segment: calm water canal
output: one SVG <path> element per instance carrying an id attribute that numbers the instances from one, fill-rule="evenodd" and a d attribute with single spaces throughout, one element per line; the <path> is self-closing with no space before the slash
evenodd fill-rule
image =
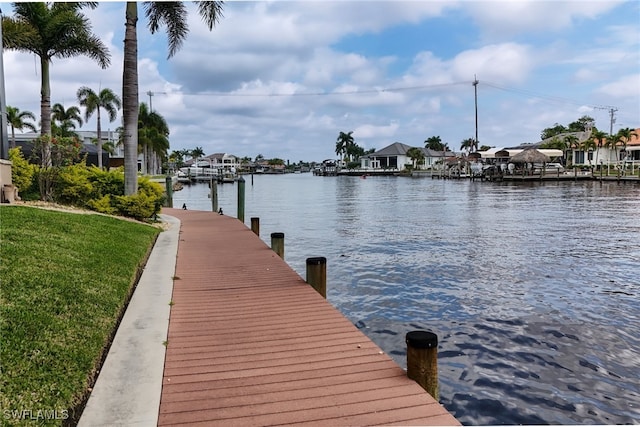
<path id="1" fill-rule="evenodd" d="M 260 217 L 262 239 L 270 245 L 270 232 L 285 232 L 285 259 L 304 279 L 306 257 L 326 256 L 328 300 L 401 365 L 406 366 L 404 334 L 413 329 L 432 329 L 440 339 L 439 358 L 441 403 L 464 424 L 640 424 L 640 185 L 590 182 L 510 184 L 387 177 L 317 177 L 310 174 L 262 175 L 246 176 L 245 224 L 253 217 Z M 207 184 L 195 184 L 174 194 L 174 207 L 186 203 L 189 209 L 211 210 Z M 236 216 L 237 184 L 218 185 L 219 204 L 227 215 Z"/>

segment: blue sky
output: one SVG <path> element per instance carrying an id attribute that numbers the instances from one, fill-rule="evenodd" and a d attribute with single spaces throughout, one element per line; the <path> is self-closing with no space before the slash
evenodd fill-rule
<path id="1" fill-rule="evenodd" d="M 254 158 L 257 154 L 289 160 L 320 160 L 335 157 L 335 141 L 340 131 L 352 131 L 358 145 L 379 149 L 397 141 L 420 147 L 428 137 L 439 136 L 456 151 L 463 140 L 475 135 L 474 75 L 478 80 L 478 134 L 481 145 L 503 147 L 538 141 L 542 130 L 557 123 L 566 125 L 587 114 L 595 119 L 598 129 L 610 130 L 610 107 L 616 108 L 613 132 L 623 127 L 640 128 L 640 1 L 408 1 L 313 1 L 225 2 L 223 19 L 210 33 L 190 5 L 189 37 L 177 56 L 167 61 L 166 37 L 149 33 L 142 18 L 138 27 L 139 47 L 140 101 L 149 103 L 148 91 L 153 91 L 152 107 L 166 118 L 171 129 L 171 149 L 202 147 L 206 154 L 225 152 Z M 87 12 L 96 34 L 111 48 L 112 66 L 104 71 L 86 58 L 55 60 L 51 67 L 52 101 L 76 106 L 75 93 L 79 86 L 106 87 L 121 92 L 124 9 L 123 2 L 101 2 L 96 10 Z M 4 51 L 7 104 L 39 114 L 39 68 L 32 55 Z M 113 123 L 103 123 L 103 129 L 116 129 L 121 119 Z M 82 130 L 95 130 L 95 121 L 90 121 Z M 7 4 L 2 13 L 11 14 Z"/>

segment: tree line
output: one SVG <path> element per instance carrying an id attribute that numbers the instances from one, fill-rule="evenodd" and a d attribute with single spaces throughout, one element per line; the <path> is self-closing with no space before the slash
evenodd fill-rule
<path id="1" fill-rule="evenodd" d="M 343 160 L 349 163 L 355 162 L 358 158 L 368 154 L 375 153 L 375 149 L 366 150 L 355 142 L 353 135 L 353 131 L 348 132 L 339 132 L 335 145 L 335 153 Z M 448 144 L 443 142 L 440 136 L 431 136 L 424 141 L 425 148 L 445 153 L 450 151 Z M 414 163 L 419 163 L 424 160 L 424 153 L 418 147 L 413 147 L 407 151 L 407 156 L 412 159 Z M 474 146 L 475 139 L 471 138 L 467 138 L 461 142 L 460 150 L 471 150 Z"/>
<path id="2" fill-rule="evenodd" d="M 595 163 L 598 166 L 600 148 L 606 148 L 612 150 L 619 150 L 626 154 L 627 145 L 633 137 L 640 136 L 631 128 L 621 128 L 615 134 L 611 135 L 606 132 L 598 130 L 595 125 L 595 120 L 591 117 L 586 115 L 571 123 L 566 126 L 556 123 L 553 127 L 545 128 L 541 133 L 541 140 L 550 140 L 543 144 L 541 148 L 552 148 L 562 150 L 565 154 L 566 161 L 573 161 L 572 154 L 574 150 L 581 150 L 587 152 L 596 152 Z M 581 141 L 575 134 L 578 132 L 590 132 L 589 137 Z"/>
<path id="3" fill-rule="evenodd" d="M 595 120 L 591 117 L 586 115 L 565 126 L 557 123 L 553 126 L 543 129 L 540 135 L 542 141 L 550 140 L 542 144 L 540 148 L 559 149 L 565 153 L 565 159 L 571 161 L 573 150 L 596 151 L 595 163 L 598 164 L 598 154 L 600 148 L 619 149 L 624 153 L 629 142 L 634 137 L 639 136 L 632 128 L 624 128 L 612 135 L 599 130 L 595 126 Z M 374 153 L 375 149 L 366 151 L 355 142 L 352 131 L 348 132 L 340 132 L 336 141 L 335 153 L 345 161 L 350 162 L 364 155 Z M 431 136 L 424 141 L 424 147 L 445 154 L 450 150 L 448 143 L 443 142 L 440 136 Z M 407 151 L 407 156 L 413 160 L 414 165 L 424 160 L 424 152 L 415 146 Z M 466 138 L 461 142 L 460 150 L 469 153 L 477 146 L 475 138 Z M 574 134 L 578 132 L 590 132 L 588 139 L 581 140 Z M 483 144 L 477 151 L 486 151 L 492 147 Z"/>
<path id="4" fill-rule="evenodd" d="M 52 109 L 50 100 L 51 94 L 49 72 L 52 59 L 62 59 L 85 56 L 95 61 L 102 69 L 109 68 L 111 56 L 106 46 L 93 32 L 89 20 L 82 13 L 83 8 L 98 8 L 98 2 L 14 2 L 13 7 L 13 16 L 2 16 L 2 34 L 4 48 L 33 54 L 40 59 L 40 70 L 42 78 L 41 93 L 40 129 L 43 143 L 42 167 L 49 167 L 50 140 L 52 133 Z M 138 140 L 153 137 L 153 132 L 140 135 L 138 131 L 141 112 L 138 100 L 137 41 L 138 2 L 127 2 L 125 8 L 124 66 L 122 88 L 123 131 L 121 136 L 124 149 L 124 193 L 130 196 L 138 191 L 137 176 Z M 172 58 L 180 48 L 189 31 L 187 24 L 187 10 L 183 2 L 157 2 L 144 2 L 144 10 L 150 32 L 154 35 L 162 27 L 166 29 L 169 51 L 168 58 Z M 198 3 L 198 13 L 211 31 L 222 15 L 223 1 L 204 1 Z"/>
<path id="5" fill-rule="evenodd" d="M 169 156 L 169 161 L 172 167 L 179 169 L 184 166 L 186 161 L 190 159 L 194 161 L 195 164 L 206 155 L 202 147 L 197 146 L 196 148 L 190 149 L 174 150 Z M 270 166 L 290 164 L 287 159 L 286 163 L 283 159 L 277 158 L 266 159 L 262 154 L 257 154 L 253 160 L 250 156 L 245 156 L 239 159 L 239 165 L 249 165 L 252 163 L 265 163 Z M 301 166 L 304 162 L 300 161 Z"/>
<path id="6" fill-rule="evenodd" d="M 72 105 L 67 108 L 58 102 L 51 107 L 51 137 L 72 138 L 80 142 L 80 137 L 75 131 L 80 128 L 96 113 L 97 119 L 96 138 L 91 141 L 98 147 L 98 167 L 103 169 L 102 154 L 102 149 L 113 155 L 116 147 L 122 145 L 124 140 L 124 129 L 121 125 L 115 129 L 116 136 L 115 141 L 109 141 L 103 142 L 102 121 L 101 111 L 104 110 L 110 122 L 114 122 L 121 107 L 121 99 L 110 89 L 106 88 L 97 93 L 88 87 L 84 86 L 78 90 L 77 95 L 79 105 L 84 108 L 84 115 L 78 106 Z M 168 158 L 169 140 L 169 127 L 164 117 L 156 112 L 150 111 L 145 103 L 140 103 L 138 119 L 138 154 L 143 154 L 143 173 L 153 173 L 161 168 Z M 11 131 L 10 142 L 10 148 L 16 148 L 15 131 L 27 129 L 37 133 L 37 127 L 33 122 L 37 119 L 31 111 L 21 111 L 18 107 L 7 106 L 7 124 Z"/>

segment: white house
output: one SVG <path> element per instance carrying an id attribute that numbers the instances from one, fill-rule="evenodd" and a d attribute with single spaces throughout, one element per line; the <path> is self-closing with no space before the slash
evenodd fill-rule
<path id="1" fill-rule="evenodd" d="M 236 168 L 236 169 L 240 166 L 238 157 L 234 155 L 225 153 L 216 153 L 206 156 L 205 156 L 198 160 L 198 166 L 202 167 L 223 168 Z"/>
<path id="2" fill-rule="evenodd" d="M 396 142 L 376 152 L 364 156 L 360 158 L 361 166 L 362 169 L 389 169 L 404 170 L 406 164 L 412 164 L 413 160 L 406 153 L 413 147 L 399 142 Z M 436 162 L 441 161 L 445 158 L 455 156 L 455 153 L 448 151 L 437 151 L 422 147 L 418 147 L 424 153 L 424 161 L 417 168 L 428 168 L 434 165 Z"/>

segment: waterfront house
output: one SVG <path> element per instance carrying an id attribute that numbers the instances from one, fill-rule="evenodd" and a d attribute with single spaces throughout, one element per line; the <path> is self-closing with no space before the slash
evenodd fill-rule
<path id="1" fill-rule="evenodd" d="M 615 165 L 619 163 L 630 163 L 634 166 L 640 164 L 640 127 L 633 130 L 636 135 L 632 135 L 630 140 L 626 142 L 626 146 L 619 141 L 616 146 L 609 146 L 606 137 L 602 142 L 602 147 L 597 147 L 593 150 L 585 151 L 580 148 L 573 150 L 573 158 L 575 164 L 583 164 L 593 166 L 597 164 L 604 165 Z"/>
<path id="2" fill-rule="evenodd" d="M 98 152 L 97 145 L 93 142 L 97 140 L 97 133 L 94 131 L 75 131 L 83 144 L 80 153 L 81 158 L 86 155 L 86 164 L 98 166 Z M 26 159 L 32 159 L 34 144 L 34 140 L 41 136 L 39 132 L 29 132 L 25 133 L 15 133 L 15 141 L 16 147 L 21 147 L 22 153 Z M 102 149 L 102 163 L 105 168 L 116 167 L 120 166 L 124 163 L 119 164 L 111 157 L 108 152 Z M 113 132 L 102 132 L 102 143 L 113 142 Z M 141 154 L 139 157 L 139 165 L 141 161 Z M 117 154 L 119 147 L 116 147 Z"/>
<path id="3" fill-rule="evenodd" d="M 417 166 L 418 169 L 432 169 L 436 163 L 442 163 L 444 159 L 448 163 L 452 162 L 457 164 L 458 160 L 457 156 L 454 152 L 448 151 L 440 151 L 434 150 L 427 148 L 421 148 L 424 155 L 424 160 L 422 164 Z"/>
<path id="4" fill-rule="evenodd" d="M 514 147 L 506 148 L 511 157 L 516 154 L 515 150 L 520 150 L 528 148 L 536 148 L 550 157 L 552 161 L 563 158 L 565 154 L 560 150 L 541 149 L 540 147 L 555 140 L 564 141 L 568 137 L 575 137 L 577 142 L 577 147 L 571 148 L 571 157 L 573 164 L 595 166 L 596 164 L 605 165 L 615 165 L 621 162 L 633 163 L 640 163 L 640 127 L 634 130 L 637 136 L 632 136 L 630 140 L 626 144 L 626 150 L 621 142 L 612 147 L 608 146 L 606 138 L 602 141 L 602 146 L 596 148 L 592 150 L 585 150 L 582 148 L 585 141 L 591 139 L 591 131 L 575 132 L 569 132 L 560 134 L 532 144 L 524 144 Z"/>
<path id="5" fill-rule="evenodd" d="M 405 169 L 405 165 L 414 163 L 407 153 L 413 147 L 399 142 L 396 142 L 375 152 L 361 157 L 360 159 L 361 169 L 388 169 L 401 170 Z M 419 147 L 425 156 L 423 162 L 417 166 L 418 169 L 429 168 L 437 162 L 449 157 L 455 157 L 455 153 L 448 151 L 447 152 L 431 150 L 423 147 Z"/>
<path id="6" fill-rule="evenodd" d="M 215 153 L 203 157 L 198 160 L 198 166 L 201 167 L 224 168 L 236 168 L 236 170 L 240 166 L 238 157 L 234 155 L 226 153 Z"/>
<path id="7" fill-rule="evenodd" d="M 624 151 L 621 156 L 626 162 L 631 162 L 635 164 L 640 164 L 640 128 L 636 128 L 634 131 L 635 133 L 627 143 Z"/>

